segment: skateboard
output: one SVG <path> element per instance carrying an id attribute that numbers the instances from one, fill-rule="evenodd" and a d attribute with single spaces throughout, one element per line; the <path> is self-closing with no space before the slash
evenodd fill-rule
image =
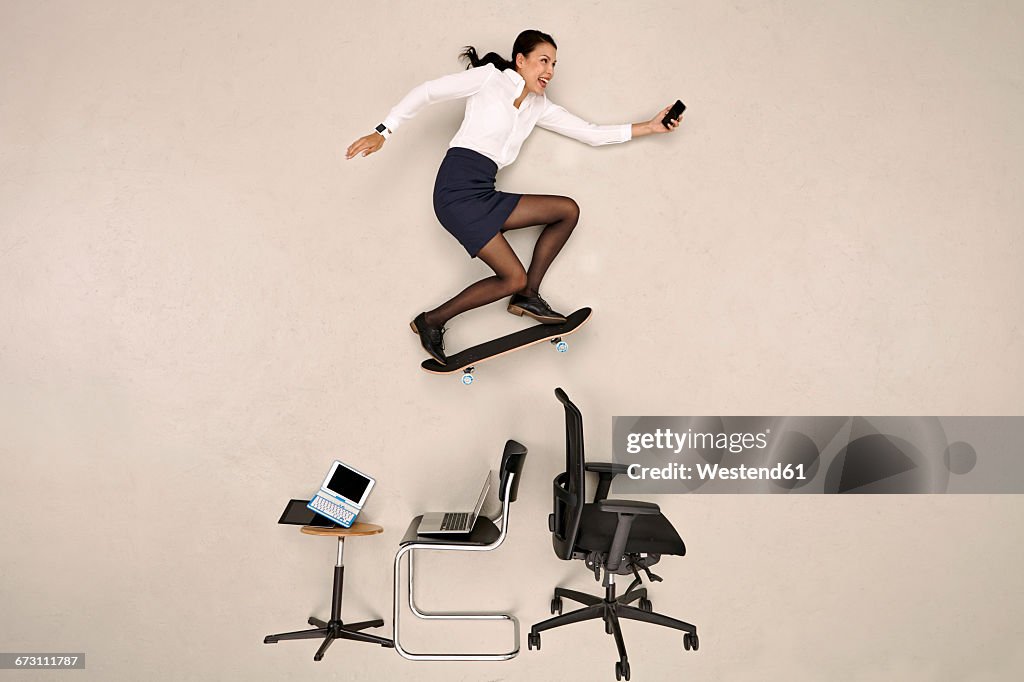
<path id="1" fill-rule="evenodd" d="M 451 374 L 462 371 L 462 382 L 466 385 L 473 384 L 473 373 L 476 365 L 493 358 L 548 340 L 554 345 L 557 351 L 563 353 L 568 350 L 568 343 L 562 339 L 577 330 L 590 319 L 592 311 L 590 307 L 584 307 L 570 314 L 563 324 L 539 324 L 466 349 L 447 358 L 448 364 L 442 365 L 431 357 L 421 363 L 422 369 L 430 373 L 439 374 Z"/>

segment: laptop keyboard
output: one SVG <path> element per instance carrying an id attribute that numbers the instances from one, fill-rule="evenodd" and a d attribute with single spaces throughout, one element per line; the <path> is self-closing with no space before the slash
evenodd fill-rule
<path id="1" fill-rule="evenodd" d="M 345 527 L 350 527 L 356 515 L 356 513 L 345 507 L 336 504 L 320 496 L 316 496 L 310 503 L 310 506 L 316 510 L 324 512 L 341 525 Z"/>
<path id="2" fill-rule="evenodd" d="M 448 531 L 455 530 L 465 530 L 468 523 L 469 513 L 464 512 L 454 513 L 444 513 L 440 529 Z"/>

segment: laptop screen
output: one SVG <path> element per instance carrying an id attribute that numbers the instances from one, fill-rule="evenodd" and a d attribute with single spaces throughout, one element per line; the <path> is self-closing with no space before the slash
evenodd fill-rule
<path id="1" fill-rule="evenodd" d="M 326 486 L 327 489 L 345 498 L 358 505 L 366 492 L 371 481 L 364 476 L 342 465 L 337 467 Z"/>
<path id="2" fill-rule="evenodd" d="M 473 515 L 474 519 L 480 512 L 490 488 L 490 472 L 488 472 L 483 485 L 474 510 Z"/>

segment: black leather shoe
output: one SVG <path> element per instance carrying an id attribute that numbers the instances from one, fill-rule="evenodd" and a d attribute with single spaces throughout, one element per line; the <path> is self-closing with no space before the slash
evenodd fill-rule
<path id="1" fill-rule="evenodd" d="M 436 360 L 443 365 L 447 365 L 447 359 L 444 353 L 443 335 L 445 330 L 443 327 L 433 327 L 428 325 L 425 320 L 425 313 L 421 313 L 409 324 L 413 332 L 419 335 L 423 348 Z"/>
<path id="2" fill-rule="evenodd" d="M 508 312 L 519 316 L 526 315 L 544 324 L 558 324 L 566 322 L 566 317 L 555 311 L 538 295 L 529 297 L 519 294 L 514 294 L 511 299 L 507 308 Z"/>

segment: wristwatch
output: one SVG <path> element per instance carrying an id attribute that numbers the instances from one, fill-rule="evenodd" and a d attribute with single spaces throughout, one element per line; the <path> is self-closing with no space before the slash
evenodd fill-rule
<path id="1" fill-rule="evenodd" d="M 383 136 L 385 140 L 391 135 L 391 131 L 387 127 L 385 124 L 381 123 L 375 129 L 376 132 Z"/>

